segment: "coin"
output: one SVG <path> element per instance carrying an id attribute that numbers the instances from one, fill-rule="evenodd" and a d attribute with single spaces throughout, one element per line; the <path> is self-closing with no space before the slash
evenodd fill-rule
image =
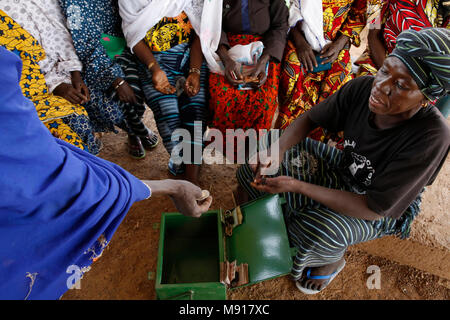
<path id="1" fill-rule="evenodd" d="M 197 201 L 202 201 L 206 199 L 210 196 L 210 192 L 207 190 L 202 190 L 202 194 L 201 198 L 197 199 Z"/>

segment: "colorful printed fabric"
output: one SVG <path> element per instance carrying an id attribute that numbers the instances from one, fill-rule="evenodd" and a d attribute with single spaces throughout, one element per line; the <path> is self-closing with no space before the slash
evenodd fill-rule
<path id="1" fill-rule="evenodd" d="M 450 28 L 449 17 L 442 17 L 441 11 L 442 5 L 442 0 L 405 0 L 401 1 L 383 0 L 379 0 L 373 4 L 379 8 L 380 14 L 373 21 L 374 24 L 378 23 L 377 27 L 382 29 L 382 34 L 387 53 L 385 54 L 390 54 L 395 47 L 397 38 L 400 33 L 405 30 L 412 29 L 418 31 L 424 28 L 431 27 L 443 27 Z M 376 75 L 377 69 L 370 56 L 369 48 L 368 47 L 358 60 L 354 63 L 360 66 L 357 76 L 366 75 Z"/>
<path id="2" fill-rule="evenodd" d="M 351 71 L 352 64 L 350 59 L 349 46 L 345 47 L 340 53 L 337 59 L 332 65 L 331 69 L 314 73 L 306 71 L 299 61 L 294 44 L 289 40 L 285 50 L 284 59 L 284 68 L 281 76 L 280 89 L 280 95 L 279 126 L 285 128 L 303 113 L 335 92 L 344 84 L 353 78 Z M 355 45 L 359 45 L 360 42 L 359 35 L 366 23 L 366 10 L 367 4 L 365 0 L 331 1 L 327 1 L 323 0 L 324 28 L 325 38 L 329 40 L 335 40 L 339 32 L 351 38 L 351 42 Z M 322 128 L 318 128 L 309 136 L 317 140 L 323 141 L 325 138 L 325 133 Z"/>
<path id="3" fill-rule="evenodd" d="M 72 144 L 82 149 L 86 149 L 96 155 L 99 151 L 87 113 L 82 106 L 72 104 L 63 98 L 50 94 L 43 74 L 38 63 L 40 60 L 45 58 L 45 52 L 36 39 L 32 36 L 4 12 L 0 10 L 0 45 L 13 52 L 21 58 L 23 65 L 23 70 L 20 83 L 24 96 L 33 102 L 35 106 L 40 119 L 55 136 Z"/>
<path id="4" fill-rule="evenodd" d="M 36 39 L 45 51 L 46 57 L 38 62 L 45 79 L 50 92 L 63 83 L 72 84 L 71 71 L 82 71 L 82 64 L 78 57 L 74 48 L 70 34 L 65 26 L 64 18 L 61 13 L 58 0 L 2 0 L 0 7 L 6 14 L 12 18 L 24 29 Z"/>
<path id="5" fill-rule="evenodd" d="M 144 40 L 151 49 L 152 51 L 157 52 L 166 51 L 180 44 L 188 42 L 191 40 L 191 35 L 193 28 L 185 12 L 183 12 L 176 17 L 165 17 L 147 32 Z"/>
<path id="6" fill-rule="evenodd" d="M 121 21 L 116 0 L 113 4 L 110 0 L 98 0 L 94 1 L 84 0 L 59 0 L 63 13 L 66 17 L 68 27 L 73 39 L 74 46 L 83 64 L 83 79 L 88 87 L 91 95 L 91 100 L 84 105 L 94 126 L 95 131 L 100 132 L 116 131 L 115 125 L 128 133 L 144 136 L 148 134 L 147 130 L 141 120 L 141 113 L 136 110 L 145 110 L 143 103 L 143 95 L 138 96 L 141 91 L 138 73 L 143 71 L 139 69 L 137 58 L 126 49 L 121 55 L 122 58 L 111 59 L 101 41 L 108 41 L 107 37 L 101 38 L 104 34 L 122 38 Z M 139 102 L 135 105 L 122 103 L 118 98 L 116 92 L 112 87 L 113 82 L 118 78 L 125 79 L 132 87 Z M 136 80 L 130 83 L 132 79 Z"/>
<path id="7" fill-rule="evenodd" d="M 236 129 L 240 128 L 244 130 L 252 128 L 257 130 L 260 129 L 270 129 L 272 124 L 273 117 L 278 107 L 278 96 L 279 78 L 281 67 L 280 63 L 276 63 L 272 61 L 269 64 L 267 79 L 263 86 L 259 88 L 251 90 L 239 90 L 234 86 L 228 83 L 224 76 L 214 73 L 210 73 L 209 81 L 210 85 L 210 96 L 209 107 L 212 114 L 212 119 L 210 126 L 218 129 L 225 134 L 226 129 Z M 263 37 L 250 35 L 236 35 L 228 34 L 228 40 L 231 47 L 239 44 L 246 45 L 255 41 L 260 41 Z"/>

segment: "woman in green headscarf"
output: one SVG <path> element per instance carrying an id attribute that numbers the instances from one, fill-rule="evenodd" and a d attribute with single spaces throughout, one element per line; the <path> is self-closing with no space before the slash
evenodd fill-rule
<path id="1" fill-rule="evenodd" d="M 399 35 L 396 48 L 390 56 L 386 58 L 376 77 L 368 76 L 359 77 L 346 84 L 336 93 L 301 116 L 285 130 L 279 141 L 279 148 L 269 146 L 270 163 L 242 166 L 237 173 L 239 183 L 253 199 L 266 193 L 282 193 L 287 201 L 284 213 L 291 242 L 297 249 L 292 271 L 292 275 L 299 290 L 307 294 L 315 294 L 324 289 L 345 266 L 344 255 L 348 246 L 388 235 L 408 236 L 412 221 L 420 210 L 422 189 L 434 181 L 448 154 L 450 143 L 450 129 L 442 114 L 429 102 L 448 94 L 450 90 L 450 30 L 429 27 L 420 31 L 408 30 Z M 345 143 L 343 151 L 305 137 L 318 125 L 335 132 L 345 131 Z M 279 171 L 272 177 L 262 177 L 273 164 L 279 164 Z"/>

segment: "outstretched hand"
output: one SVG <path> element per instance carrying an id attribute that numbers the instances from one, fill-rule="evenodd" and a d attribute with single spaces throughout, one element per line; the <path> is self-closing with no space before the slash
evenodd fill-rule
<path id="1" fill-rule="evenodd" d="M 195 217 L 199 217 L 208 210 L 212 202 L 212 197 L 210 196 L 200 202 L 197 200 L 202 198 L 202 190 L 197 186 L 187 181 L 180 180 L 176 180 L 178 192 L 170 196 L 176 207 L 179 212 L 186 216 Z"/>
<path id="2" fill-rule="evenodd" d="M 184 180 L 175 180 L 168 179 L 164 180 L 146 180 L 142 181 L 152 190 L 152 196 L 162 195 L 170 197 L 179 212 L 186 216 L 199 218 L 203 213 L 207 212 L 212 202 L 212 197 L 208 196 L 206 199 L 202 199 L 203 196 L 201 188 L 200 188 L 192 183 Z"/>
<path id="3" fill-rule="evenodd" d="M 294 192 L 295 188 L 295 184 L 299 181 L 294 178 L 287 176 L 277 176 L 279 177 L 267 178 L 263 177 L 257 178 L 251 184 L 251 186 L 258 190 L 262 192 L 274 194 L 288 192 Z"/>

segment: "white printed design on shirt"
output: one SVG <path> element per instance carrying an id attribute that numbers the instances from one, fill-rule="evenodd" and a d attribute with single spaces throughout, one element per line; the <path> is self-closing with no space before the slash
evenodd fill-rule
<path id="1" fill-rule="evenodd" d="M 346 155 L 346 168 L 353 177 L 355 181 L 367 187 L 371 185 L 373 176 L 376 170 L 372 166 L 371 161 L 364 156 L 353 152 L 356 146 L 356 141 L 345 140 L 344 144 L 344 148 Z M 362 189 L 360 192 L 364 192 Z"/>

